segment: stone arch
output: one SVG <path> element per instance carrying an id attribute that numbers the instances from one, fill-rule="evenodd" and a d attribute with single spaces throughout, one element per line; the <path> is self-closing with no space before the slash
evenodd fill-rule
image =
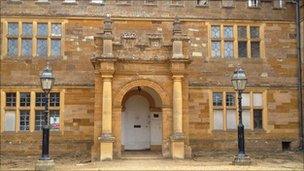
<path id="1" fill-rule="evenodd" d="M 124 97 L 131 89 L 135 87 L 142 86 L 148 87 L 152 89 L 157 92 L 158 96 L 159 95 L 162 102 L 162 107 L 166 107 L 170 106 L 170 101 L 168 96 L 165 90 L 157 83 L 150 80 L 134 80 L 136 81 L 132 81 L 123 86 L 124 87 L 119 88 L 119 92 L 115 95 L 114 102 L 114 107 L 121 107 Z"/>

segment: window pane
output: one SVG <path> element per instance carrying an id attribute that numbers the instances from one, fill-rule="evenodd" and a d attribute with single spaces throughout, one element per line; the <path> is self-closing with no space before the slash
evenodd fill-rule
<path id="1" fill-rule="evenodd" d="M 235 93 L 226 93 L 226 106 L 235 106 Z"/>
<path id="2" fill-rule="evenodd" d="M 30 106 L 30 93 L 20 93 L 20 106 Z"/>
<path id="3" fill-rule="evenodd" d="M 242 106 L 250 106 L 250 94 L 248 93 L 243 93 L 242 96 Z"/>
<path id="4" fill-rule="evenodd" d="M 18 24 L 19 23 L 8 23 L 8 35 L 11 36 L 18 36 L 19 33 L 18 29 L 19 31 Z"/>
<path id="5" fill-rule="evenodd" d="M 51 36 L 61 36 L 61 24 L 52 24 L 51 26 L 52 30 L 51 34 L 53 35 Z"/>
<path id="6" fill-rule="evenodd" d="M 60 104 L 60 93 L 50 93 L 50 106 L 59 106 Z"/>
<path id="7" fill-rule="evenodd" d="M 233 51 L 234 53 L 233 46 L 233 42 L 224 42 L 225 57 L 228 58 L 233 58 Z"/>
<path id="8" fill-rule="evenodd" d="M 263 106 L 263 102 L 262 93 L 254 93 L 253 96 L 253 106 L 258 107 L 259 107 Z"/>
<path id="9" fill-rule="evenodd" d="M 6 93 L 6 106 L 8 107 L 12 107 L 16 106 L 16 93 Z"/>
<path id="10" fill-rule="evenodd" d="M 28 110 L 20 110 L 20 130 L 25 131 L 25 130 L 29 130 L 29 119 L 30 111 Z"/>
<path id="11" fill-rule="evenodd" d="M 15 131 L 15 125 L 16 115 L 15 111 L 5 111 L 5 118 L 4 118 L 5 120 L 4 131 Z"/>
<path id="12" fill-rule="evenodd" d="M 212 26 L 211 29 L 211 38 L 220 38 L 220 26 Z"/>
<path id="13" fill-rule="evenodd" d="M 37 27 L 38 27 L 38 30 L 37 35 L 40 36 L 47 36 L 48 34 L 48 24 L 46 23 L 39 23 Z"/>
<path id="14" fill-rule="evenodd" d="M 238 56 L 241 58 L 246 58 L 247 56 L 247 42 L 245 41 L 239 41 L 238 44 Z"/>
<path id="15" fill-rule="evenodd" d="M 36 103 L 34 104 L 38 107 L 44 106 L 44 102 L 45 94 L 43 93 L 36 93 L 36 97 L 35 101 Z"/>
<path id="16" fill-rule="evenodd" d="M 37 42 L 37 55 L 40 56 L 47 56 L 47 40 L 45 39 L 38 39 Z"/>
<path id="17" fill-rule="evenodd" d="M 222 93 L 213 93 L 213 106 L 222 106 L 222 101 L 223 97 L 222 99 Z"/>
<path id="18" fill-rule="evenodd" d="M 51 52 L 52 56 L 60 56 L 61 52 L 61 40 L 59 39 L 55 39 L 53 40 L 52 38 L 51 43 Z"/>
<path id="19" fill-rule="evenodd" d="M 9 38 L 8 41 L 8 56 L 17 56 L 18 54 L 18 43 L 17 39 L 13 38 Z"/>
<path id="20" fill-rule="evenodd" d="M 260 42 L 251 42 L 251 57 L 256 58 L 260 57 Z"/>
<path id="21" fill-rule="evenodd" d="M 242 112 L 242 116 L 243 124 L 245 129 L 250 129 L 250 111 L 249 110 L 245 110 Z"/>
<path id="22" fill-rule="evenodd" d="M 239 26 L 238 29 L 238 39 L 247 39 L 247 31 L 246 26 Z"/>
<path id="23" fill-rule="evenodd" d="M 42 110 L 36 110 L 35 113 L 35 130 L 42 130 L 42 128 L 44 124 L 44 111 Z"/>
<path id="24" fill-rule="evenodd" d="M 236 111 L 234 110 L 227 110 L 227 129 L 235 129 L 237 128 L 236 123 Z"/>
<path id="25" fill-rule="evenodd" d="M 262 123 L 262 109 L 255 109 L 253 110 L 254 116 L 254 129 L 261 129 L 263 128 Z"/>
<path id="26" fill-rule="evenodd" d="M 32 54 L 32 39 L 22 39 L 22 55 L 25 56 L 31 56 Z"/>
<path id="27" fill-rule="evenodd" d="M 221 110 L 214 110 L 214 129 L 217 130 L 222 130 L 223 128 L 223 111 Z"/>
<path id="28" fill-rule="evenodd" d="M 51 129 L 59 129 L 60 127 L 60 121 L 59 110 L 51 110 L 50 113 L 50 123 Z"/>
<path id="29" fill-rule="evenodd" d="M 22 26 L 22 35 L 25 36 L 32 36 L 32 24 L 30 23 L 23 23 Z"/>
<path id="30" fill-rule="evenodd" d="M 225 26 L 224 29 L 224 38 L 232 39 L 233 37 L 233 27 L 231 26 Z"/>
<path id="31" fill-rule="evenodd" d="M 211 44 L 212 48 L 212 52 L 211 53 L 212 57 L 216 58 L 220 58 L 221 57 L 220 42 L 212 42 L 212 46 Z"/>
<path id="32" fill-rule="evenodd" d="M 259 38 L 260 37 L 259 34 L 259 27 L 250 27 L 250 36 L 252 39 L 255 38 Z"/>

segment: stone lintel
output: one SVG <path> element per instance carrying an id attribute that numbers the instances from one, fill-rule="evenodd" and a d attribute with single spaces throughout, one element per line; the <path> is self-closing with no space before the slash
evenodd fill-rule
<path id="1" fill-rule="evenodd" d="M 115 139 L 115 137 L 110 133 L 103 133 L 99 138 L 98 136 L 98 140 L 100 140 L 102 142 L 110 142 L 108 143 L 112 142 L 113 143 Z"/>

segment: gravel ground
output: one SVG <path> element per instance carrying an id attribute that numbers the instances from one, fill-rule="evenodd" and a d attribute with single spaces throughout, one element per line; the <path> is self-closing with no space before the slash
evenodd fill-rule
<path id="1" fill-rule="evenodd" d="M 293 152 L 261 153 L 247 153 L 252 159 L 253 163 L 249 166 L 235 166 L 231 164 L 233 157 L 233 152 L 208 152 L 201 152 L 200 154 L 196 154 L 193 159 L 181 160 L 161 159 L 157 158 L 137 157 L 110 161 L 96 162 L 90 162 L 89 156 L 63 156 L 53 157 L 56 164 L 56 170 L 62 171 L 75 170 L 83 171 L 84 170 L 268 170 L 304 170 L 303 159 L 303 152 Z M 0 170 L 33 170 L 38 157 L 39 156 L 0 156 L 1 162 Z"/>

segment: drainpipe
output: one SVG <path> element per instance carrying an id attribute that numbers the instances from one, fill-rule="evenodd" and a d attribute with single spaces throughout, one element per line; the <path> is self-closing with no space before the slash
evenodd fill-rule
<path id="1" fill-rule="evenodd" d="M 300 140 L 299 144 L 299 148 L 300 150 L 304 150 L 304 134 L 303 119 L 303 91 L 302 72 L 302 66 L 301 47 L 301 26 L 300 19 L 301 21 L 300 9 L 301 3 L 300 5 L 300 0 L 295 0 L 296 6 L 296 22 L 297 40 L 297 49 L 298 67 L 298 84 L 299 94 L 298 98 L 299 104 L 299 140 Z"/>

